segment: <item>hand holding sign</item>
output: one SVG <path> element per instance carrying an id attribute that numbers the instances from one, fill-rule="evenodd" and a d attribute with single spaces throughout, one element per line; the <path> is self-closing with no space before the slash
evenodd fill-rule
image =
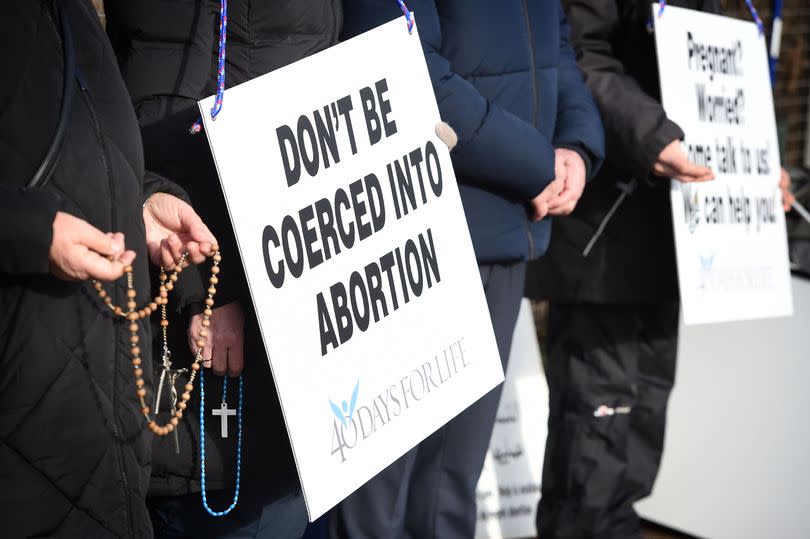
<path id="1" fill-rule="evenodd" d="M 681 146 L 681 141 L 676 139 L 667 145 L 661 152 L 653 165 L 653 173 L 658 176 L 667 177 L 677 180 L 684 183 L 699 182 L 703 182 L 713 180 L 715 176 L 710 168 L 703 166 L 699 166 L 689 161 Z"/>
<path id="2" fill-rule="evenodd" d="M 782 194 L 782 202 L 784 211 L 788 213 L 796 199 L 790 189 L 791 185 L 791 179 L 789 173 L 782 167 L 780 175 L 779 187 Z"/>
<path id="3" fill-rule="evenodd" d="M 657 17 L 652 8 L 662 103 L 667 117 L 682 129 L 686 141 L 671 140 L 651 167 L 654 174 L 672 177 L 670 193 L 683 318 L 686 325 L 786 316 L 792 312 L 791 287 L 784 217 L 778 208 L 787 201 L 784 178 L 780 184 L 779 146 L 770 84 L 765 40 L 753 23 L 671 6 L 663 17 Z M 689 182 L 706 182 L 716 175 L 717 181 L 693 185 Z"/>

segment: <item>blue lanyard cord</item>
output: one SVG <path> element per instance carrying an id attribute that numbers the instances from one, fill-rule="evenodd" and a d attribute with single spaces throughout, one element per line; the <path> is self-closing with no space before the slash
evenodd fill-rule
<path id="1" fill-rule="evenodd" d="M 409 33 L 412 33 L 414 22 L 410 11 L 405 4 L 403 0 L 397 0 L 398 5 L 406 18 L 408 27 Z"/>
<path id="2" fill-rule="evenodd" d="M 199 435 L 200 445 L 199 449 L 200 457 L 201 483 L 201 493 L 203 508 L 213 517 L 219 517 L 224 516 L 231 512 L 237 505 L 240 489 L 242 442 L 243 422 L 242 418 L 243 402 L 243 376 L 239 377 L 238 403 L 237 414 L 238 429 L 235 489 L 232 504 L 222 511 L 213 511 L 208 504 L 206 490 L 205 426 L 205 401 L 204 378 L 204 369 L 200 369 L 199 375 L 200 409 L 200 428 Z M 227 375 L 223 382 L 223 402 L 225 401 L 227 386 Z"/>
<path id="3" fill-rule="evenodd" d="M 765 30 L 764 29 L 764 25 L 762 20 L 757 10 L 753 4 L 752 0 L 745 0 L 746 6 L 747 6 L 752 17 L 758 28 L 760 35 L 764 35 Z"/>
<path id="4" fill-rule="evenodd" d="M 227 0 L 220 0 L 220 21 L 218 55 L 217 86 L 217 91 L 214 105 L 210 111 L 212 120 L 215 120 L 221 110 L 223 105 L 225 85 L 225 67 L 227 35 Z M 414 22 L 410 11 L 405 4 L 403 0 L 396 0 L 406 19 L 408 28 L 410 34 L 413 30 Z M 196 134 L 200 132 L 202 128 L 202 122 L 199 118 L 189 129 L 189 134 Z"/>
<path id="5" fill-rule="evenodd" d="M 751 0 L 744 0 L 752 17 L 758 28 L 760 35 L 764 35 L 764 26 L 763 22 Z M 659 0 L 659 7 L 657 15 L 658 18 L 662 17 L 667 3 L 666 0 Z M 648 30 L 652 31 L 652 21 L 651 18 L 648 22 Z"/>
<path id="6" fill-rule="evenodd" d="M 218 58 L 217 81 L 217 91 L 214 105 L 210 111 L 212 120 L 215 120 L 222 108 L 223 104 L 225 85 L 225 68 L 227 33 L 227 0 L 220 0 L 220 22 L 219 35 Z M 200 132 L 202 127 L 201 119 L 198 119 L 190 129 L 190 134 L 196 134 Z"/>

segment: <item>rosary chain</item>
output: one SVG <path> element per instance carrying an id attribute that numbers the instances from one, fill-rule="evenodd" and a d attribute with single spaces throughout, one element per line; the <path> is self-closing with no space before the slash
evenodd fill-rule
<path id="1" fill-rule="evenodd" d="M 147 426 L 155 435 L 165 436 L 174 431 L 182 419 L 194 387 L 195 378 L 203 362 L 203 353 L 211 322 L 221 257 L 218 246 L 214 244 L 212 258 L 211 274 L 205 305 L 202 315 L 202 326 L 198 334 L 197 351 L 191 369 L 189 379 L 168 423 L 162 426 L 157 424 L 156 417 L 151 417 L 151 410 L 145 401 L 146 391 L 143 376 L 138 320 L 147 318 L 161 306 L 161 328 L 163 335 L 164 348 L 167 348 L 168 328 L 169 323 L 167 317 L 168 294 L 172 291 L 187 260 L 188 253 L 184 254 L 180 261 L 169 275 L 161 267 L 159 294 L 148 304 L 138 310 L 135 299 L 137 295 L 134 285 L 132 265 L 125 267 L 124 271 L 127 277 L 127 304 L 125 309 L 115 305 L 101 282 L 93 280 L 93 285 L 100 299 L 116 316 L 124 318 L 129 321 L 131 362 L 134 370 L 136 391 Z"/>

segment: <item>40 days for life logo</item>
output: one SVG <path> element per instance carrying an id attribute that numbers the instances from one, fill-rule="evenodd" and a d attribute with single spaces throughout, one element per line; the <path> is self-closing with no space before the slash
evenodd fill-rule
<path id="1" fill-rule="evenodd" d="M 357 380 L 350 397 L 337 403 L 330 398 L 329 403 L 333 416 L 331 455 L 339 455 L 342 464 L 347 460 L 347 452 L 355 447 L 359 442 L 367 439 L 375 434 L 383 427 L 421 401 L 430 393 L 441 389 L 443 385 L 459 374 L 470 365 L 470 357 L 464 354 L 463 338 L 453 342 L 442 351 L 378 394 L 363 405 L 358 406 L 358 398 L 361 381 Z"/>
<path id="2" fill-rule="evenodd" d="M 405 407 L 409 407 L 407 391 L 413 393 L 412 400 L 421 400 L 427 391 L 425 382 L 420 376 L 416 389 L 412 379 L 407 386 L 403 384 L 401 394 L 398 386 L 391 386 L 384 392 L 374 397 L 371 404 L 357 407 L 360 380 L 357 381 L 351 396 L 348 400 L 344 400 L 338 405 L 330 399 L 329 404 L 334 416 L 331 455 L 339 455 L 342 463 L 347 460 L 347 452 L 355 447 L 359 442 L 368 438 L 377 432 L 377 429 L 383 426 L 402 413 L 403 409 L 402 399 L 406 400 Z"/>

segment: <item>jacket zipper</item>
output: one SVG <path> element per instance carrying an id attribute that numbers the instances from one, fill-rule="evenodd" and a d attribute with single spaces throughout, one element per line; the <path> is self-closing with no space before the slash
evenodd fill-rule
<path id="1" fill-rule="evenodd" d="M 537 71 L 535 54 L 529 15 L 528 10 L 528 0 L 523 0 L 523 11 L 527 34 L 528 43 L 530 56 L 533 98 L 532 109 L 532 125 L 536 127 L 537 125 L 536 118 L 538 110 L 538 95 L 536 79 L 536 71 Z"/>
<path id="2" fill-rule="evenodd" d="M 532 125 L 537 128 L 538 96 L 536 74 L 537 68 L 529 14 L 528 9 L 528 0 L 523 0 L 523 13 L 526 27 L 531 67 L 530 73 L 532 88 Z M 536 247 L 534 238 L 531 232 L 531 226 L 527 217 L 524 222 L 528 238 L 529 246 L 529 260 L 536 258 Z"/>
<path id="3" fill-rule="evenodd" d="M 328 45 L 331 46 L 339 42 L 340 34 L 341 29 L 343 20 L 343 11 L 341 2 L 338 0 L 333 0 L 332 4 L 334 31 L 334 36 L 332 42 Z"/>
<path id="4" fill-rule="evenodd" d="M 117 228 L 117 213 L 115 207 L 115 189 L 108 152 L 100 122 L 96 113 L 92 98 L 86 84 L 81 71 L 77 68 L 77 80 L 84 100 L 93 122 L 98 142 L 101 148 L 101 157 L 106 173 L 111 202 L 109 210 L 112 228 Z M 124 490 L 129 527 L 128 532 L 129 537 L 134 537 L 134 518 L 132 512 L 132 503 L 123 453 L 121 447 L 122 438 L 119 427 L 120 420 L 119 411 L 118 378 L 117 373 L 113 372 L 113 413 L 114 417 L 112 425 L 115 441 L 116 454 L 120 468 L 120 475 Z M 117 287 L 116 289 L 116 301 L 120 301 Z M 116 370 L 117 365 L 113 365 Z"/>

